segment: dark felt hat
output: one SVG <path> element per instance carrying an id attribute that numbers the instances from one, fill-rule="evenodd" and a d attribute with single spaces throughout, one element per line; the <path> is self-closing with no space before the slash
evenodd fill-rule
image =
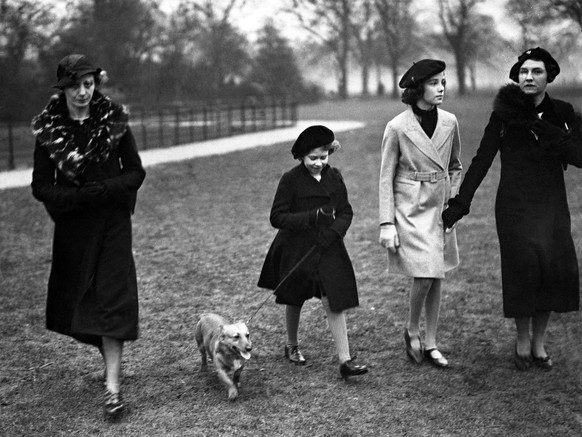
<path id="1" fill-rule="evenodd" d="M 552 82 L 559 73 L 560 72 L 560 68 L 556 60 L 551 56 L 549 52 L 542 48 L 538 47 L 527 50 L 519 56 L 517 61 L 511 68 L 509 78 L 515 82 L 519 82 L 519 71 L 522 65 L 526 60 L 531 59 L 543 61 L 547 71 L 550 65 L 554 66 L 554 71 L 551 73 L 548 71 L 548 82 Z"/>
<path id="2" fill-rule="evenodd" d="M 302 132 L 300 134 L 293 145 L 291 151 L 293 158 L 298 159 L 304 157 L 312 150 L 324 146 L 330 145 L 329 153 L 332 153 L 339 148 L 339 143 L 335 142 L 335 137 L 333 131 L 322 125 L 314 125 L 307 128 Z M 331 143 L 338 143 L 336 145 Z"/>
<path id="3" fill-rule="evenodd" d="M 60 88 L 74 85 L 79 78 L 87 74 L 92 74 L 97 75 L 102 71 L 100 68 L 96 68 L 85 55 L 79 54 L 70 54 L 61 59 L 57 68 L 57 82 L 53 87 Z"/>
<path id="4" fill-rule="evenodd" d="M 430 59 L 423 59 L 414 63 L 402 77 L 399 83 L 400 88 L 408 88 L 413 87 L 423 82 L 430 77 L 445 70 L 446 66 L 445 61 Z"/>

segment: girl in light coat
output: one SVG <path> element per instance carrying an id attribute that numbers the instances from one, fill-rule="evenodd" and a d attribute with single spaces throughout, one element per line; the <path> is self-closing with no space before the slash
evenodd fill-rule
<path id="1" fill-rule="evenodd" d="M 446 84 L 444 61 L 423 59 L 412 66 L 404 75 L 398 85 L 405 89 L 401 100 L 410 106 L 388 123 L 383 136 L 379 190 L 380 234 L 379 243 L 388 250 L 389 272 L 405 274 L 414 278 L 410 295 L 409 320 L 404 332 L 407 353 L 410 359 L 419 364 L 426 358 L 431 363 L 438 367 L 448 367 L 448 361 L 437 348 L 436 335 L 441 296 L 441 281 L 446 272 L 456 267 L 459 261 L 455 229 L 446 233 L 440 216 L 450 197 L 457 193 L 461 181 L 460 142 L 458 123 L 454 114 L 436 108 L 442 103 Z M 424 352 L 420 337 L 420 317 L 424 306 L 426 318 Z"/>

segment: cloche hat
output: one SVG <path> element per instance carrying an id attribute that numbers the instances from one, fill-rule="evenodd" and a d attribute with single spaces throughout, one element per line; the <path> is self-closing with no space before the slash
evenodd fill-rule
<path id="1" fill-rule="evenodd" d="M 57 68 L 57 82 L 54 87 L 59 88 L 68 87 L 66 86 L 74 85 L 79 78 L 87 74 L 99 75 L 103 71 L 99 68 L 96 68 L 85 55 L 79 54 L 70 54 L 61 59 Z"/>

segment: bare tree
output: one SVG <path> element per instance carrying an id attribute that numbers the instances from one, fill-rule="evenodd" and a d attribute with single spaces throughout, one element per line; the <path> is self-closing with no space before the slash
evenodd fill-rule
<path id="1" fill-rule="evenodd" d="M 511 18 L 518 25 L 520 32 L 520 38 L 519 45 L 515 50 L 521 52 L 541 41 L 544 27 L 552 18 L 549 12 L 547 0 L 512 0 L 506 4 L 505 8 L 508 14 Z"/>
<path id="2" fill-rule="evenodd" d="M 571 19 L 575 23 L 582 29 L 582 1 L 578 0 L 550 0 L 557 12 L 561 17 Z"/>
<path id="3" fill-rule="evenodd" d="M 409 55 L 415 52 L 414 45 L 415 22 L 410 11 L 412 0 L 375 0 L 374 3 L 379 15 L 381 33 L 385 43 L 385 47 L 388 52 L 388 62 L 392 72 L 392 95 L 395 99 L 398 95 L 398 85 L 400 73 L 399 69 L 402 65 L 405 58 Z"/>
<path id="4" fill-rule="evenodd" d="M 205 63 L 212 77 L 212 86 L 214 94 L 217 95 L 221 93 L 227 81 L 233 80 L 241 74 L 243 68 L 249 64 L 249 58 L 246 48 L 246 38 L 237 31 L 230 21 L 232 12 L 244 6 L 247 0 L 238 0 L 218 1 L 214 0 L 194 1 L 183 0 L 181 4 L 183 14 L 193 13 L 193 22 L 197 27 L 195 38 L 197 47 L 201 54 L 200 62 Z"/>
<path id="5" fill-rule="evenodd" d="M 477 68 L 478 64 L 489 65 L 495 65 L 492 61 L 496 54 L 502 51 L 508 44 L 497 31 L 493 17 L 488 15 L 476 14 L 473 18 L 472 25 L 470 26 L 472 36 L 470 36 L 467 46 L 467 67 L 472 91 L 477 90 Z"/>
<path id="6" fill-rule="evenodd" d="M 298 19 L 302 27 L 327 47 L 337 63 L 339 75 L 338 91 L 339 97 L 345 99 L 348 95 L 347 85 L 348 79 L 349 54 L 351 50 L 350 43 L 352 35 L 352 23 L 350 19 L 353 9 L 354 0 L 292 0 L 292 8 L 287 10 Z"/>
<path id="7" fill-rule="evenodd" d="M 369 96 L 369 80 L 370 70 L 373 63 L 374 47 L 377 42 L 375 37 L 376 29 L 375 24 L 376 18 L 372 0 L 363 0 L 356 3 L 354 12 L 351 20 L 352 32 L 355 42 L 355 54 L 361 66 L 362 82 L 362 96 Z"/>
<path id="8" fill-rule="evenodd" d="M 520 52 L 537 45 L 542 46 L 552 51 L 557 58 L 565 57 L 577 44 L 582 26 L 579 18 L 582 11 L 582 2 L 578 0 L 513 0 L 506 5 L 507 14 L 519 25 L 521 37 L 516 51 Z M 575 23 L 577 26 L 564 26 L 565 20 Z"/>
<path id="9" fill-rule="evenodd" d="M 475 6 L 484 0 L 438 0 L 439 6 L 439 17 L 445 39 L 452 51 L 455 59 L 458 84 L 458 91 L 460 95 L 464 95 L 466 91 L 466 79 L 467 55 L 471 40 L 474 36 L 472 29 L 472 25 L 474 22 Z"/>
<path id="10" fill-rule="evenodd" d="M 19 112 L 25 111 L 26 102 L 35 101 L 35 97 L 30 95 L 32 81 L 33 71 L 25 71 L 26 57 L 28 53 L 36 51 L 44 46 L 49 38 L 49 28 L 54 18 L 48 6 L 32 0 L 1 0 L 0 6 L 0 115 L 7 117 L 20 116 Z"/>

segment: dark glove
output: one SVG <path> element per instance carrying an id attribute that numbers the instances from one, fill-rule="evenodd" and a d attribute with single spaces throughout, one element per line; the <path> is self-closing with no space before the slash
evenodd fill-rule
<path id="1" fill-rule="evenodd" d="M 104 184 L 100 182 L 90 182 L 79 188 L 78 191 L 79 199 L 80 203 L 87 205 L 93 205 L 105 203 L 107 200 L 107 191 Z"/>
<path id="2" fill-rule="evenodd" d="M 538 140 L 540 145 L 545 148 L 553 147 L 561 143 L 564 138 L 566 134 L 562 129 L 542 119 L 537 119 L 533 124 L 531 130 L 538 136 Z"/>
<path id="3" fill-rule="evenodd" d="M 451 229 L 457 221 L 461 219 L 463 216 L 469 213 L 469 210 L 458 201 L 453 198 L 449 200 L 449 204 L 447 208 L 442 212 L 442 216 L 443 222 L 445 229 Z"/>
<path id="4" fill-rule="evenodd" d="M 330 228 L 324 228 L 319 231 L 317 237 L 317 242 L 318 246 L 322 248 L 326 248 L 330 246 L 335 240 L 339 239 L 340 235 L 337 232 Z"/>
<path id="5" fill-rule="evenodd" d="M 331 206 L 326 205 L 310 212 L 309 219 L 309 223 L 311 227 L 318 228 L 323 228 L 331 226 L 335 219 L 335 209 Z"/>

